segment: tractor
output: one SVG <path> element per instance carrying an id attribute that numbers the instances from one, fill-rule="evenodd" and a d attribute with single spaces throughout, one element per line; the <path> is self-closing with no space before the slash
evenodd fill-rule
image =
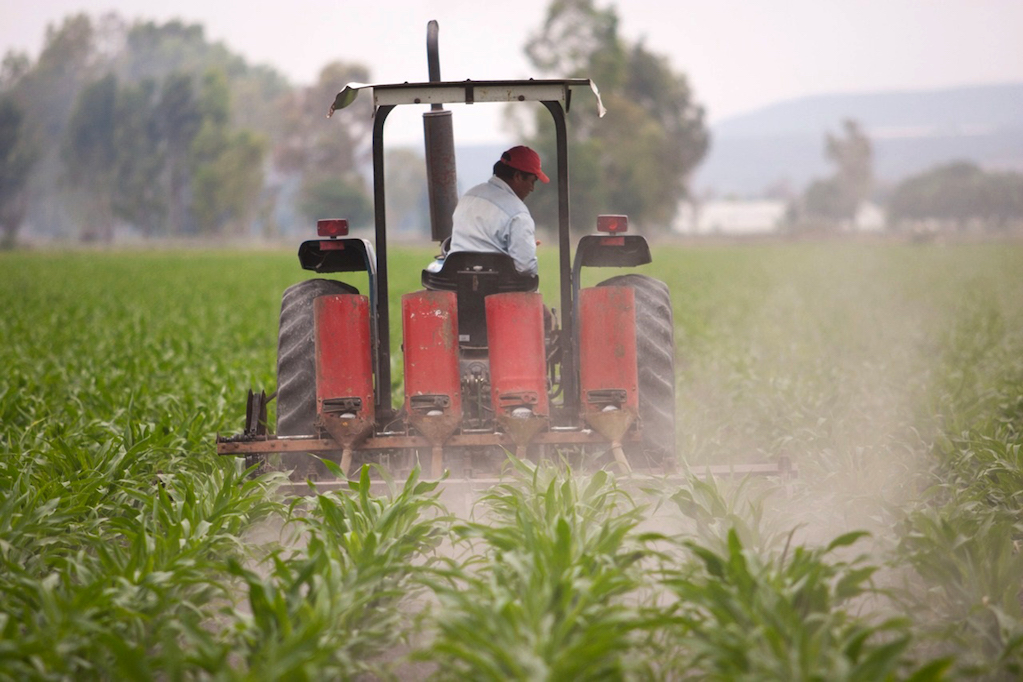
<path id="1" fill-rule="evenodd" d="M 320 459 L 333 460 L 347 476 L 367 462 L 396 472 L 419 465 L 435 479 L 447 471 L 452 479 L 489 480 L 509 456 L 532 457 L 573 453 L 598 463 L 659 473 L 672 471 L 675 463 L 675 386 L 672 306 L 667 285 L 639 273 L 614 276 L 593 287 L 580 288 L 583 268 L 630 268 L 651 262 L 651 251 L 644 237 L 629 233 L 626 215 L 596 216 L 596 234 L 583 235 L 571 251 L 567 115 L 574 92 L 592 93 L 603 116 L 598 88 L 588 79 L 513 80 L 444 82 L 440 77 L 436 22 L 429 22 L 427 43 L 430 80 L 418 83 L 347 85 L 338 93 L 328 115 L 345 110 L 363 90 L 371 90 L 374 110 L 372 138 L 374 240 L 352 238 L 345 219 L 319 220 L 317 238 L 303 242 L 297 251 L 301 267 L 319 275 L 365 272 L 367 292 L 335 279 L 316 277 L 291 286 L 283 294 L 279 325 L 276 392 L 249 392 L 244 432 L 217 440 L 218 454 L 246 457 L 251 464 L 276 463 L 298 481 L 330 477 Z M 556 134 L 556 171 L 551 178 L 558 198 L 559 304 L 546 309 L 535 278 L 518 274 L 510 257 L 499 253 L 444 253 L 457 196 L 452 118 L 445 104 L 503 104 L 511 102 L 539 103 L 551 114 Z M 442 244 L 441 256 L 422 270 L 422 289 L 401 296 L 404 399 L 397 407 L 392 392 L 388 231 L 385 207 L 384 127 L 389 115 L 397 106 L 426 104 L 424 131 L 432 239 Z M 276 398 L 276 431 L 271 435 L 267 425 L 267 403 Z"/>

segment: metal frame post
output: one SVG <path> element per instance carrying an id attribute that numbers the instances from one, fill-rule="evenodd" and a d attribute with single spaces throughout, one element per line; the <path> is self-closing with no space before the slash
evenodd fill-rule
<path id="1" fill-rule="evenodd" d="M 377 297 L 374 323 L 377 330 L 377 347 L 374 354 L 377 359 L 376 410 L 378 420 L 389 421 L 394 415 L 391 392 L 390 337 L 389 317 L 388 260 L 386 232 L 385 179 L 383 133 L 384 123 L 395 105 L 385 105 L 377 108 L 374 117 L 373 140 L 374 196 L 375 235 L 377 259 Z"/>
<path id="2" fill-rule="evenodd" d="M 562 352 L 561 378 L 564 414 L 574 420 L 579 411 L 578 380 L 578 364 L 574 345 L 575 329 L 573 289 L 573 277 L 571 256 L 569 173 L 567 129 L 565 111 L 559 101 L 542 101 L 543 105 L 549 110 L 554 121 L 556 134 L 558 177 L 559 262 L 562 323 L 563 334 L 561 338 Z"/>

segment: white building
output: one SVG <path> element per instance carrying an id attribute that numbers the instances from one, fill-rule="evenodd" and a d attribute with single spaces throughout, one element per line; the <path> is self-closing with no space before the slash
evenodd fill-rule
<path id="1" fill-rule="evenodd" d="M 862 232 L 879 232 L 884 230 L 886 226 L 886 213 L 882 207 L 872 202 L 867 201 L 860 206 L 857 212 L 855 222 L 855 229 Z"/>
<path id="2" fill-rule="evenodd" d="M 675 233 L 687 235 L 727 235 L 731 236 L 772 234 L 780 232 L 785 224 L 788 202 L 783 200 L 712 200 L 699 203 L 682 202 L 672 228 Z M 846 231 L 875 232 L 883 230 L 885 226 L 885 211 L 879 206 L 871 202 L 864 202 L 857 212 L 856 219 L 846 227 Z"/>
<path id="3" fill-rule="evenodd" d="M 691 235 L 749 235 L 773 233 L 778 232 L 784 220 L 787 204 L 785 200 L 713 200 L 695 204 L 687 201 L 681 205 L 672 228 L 676 233 Z"/>

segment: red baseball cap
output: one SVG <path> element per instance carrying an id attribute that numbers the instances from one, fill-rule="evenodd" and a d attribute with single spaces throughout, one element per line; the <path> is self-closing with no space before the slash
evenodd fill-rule
<path id="1" fill-rule="evenodd" d="M 544 183 L 549 183 L 549 178 L 541 169 L 541 162 L 538 153 L 526 146 L 516 146 L 504 152 L 501 157 L 501 161 L 506 165 L 519 171 L 535 175 Z"/>

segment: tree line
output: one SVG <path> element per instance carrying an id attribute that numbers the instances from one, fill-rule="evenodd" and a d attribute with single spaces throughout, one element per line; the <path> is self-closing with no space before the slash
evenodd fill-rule
<path id="1" fill-rule="evenodd" d="M 834 167 L 833 175 L 813 181 L 804 192 L 790 203 L 786 221 L 788 230 L 796 232 L 821 229 L 833 231 L 855 226 L 859 209 L 871 198 L 886 210 L 886 227 L 892 231 L 959 231 L 968 230 L 996 232 L 1023 227 L 1023 172 L 985 170 L 972 162 L 959 160 L 941 164 L 904 179 L 890 187 L 880 187 L 874 178 L 872 145 L 868 135 L 855 120 L 845 120 L 842 135 L 827 134 L 825 138 L 825 154 Z"/>
<path id="2" fill-rule="evenodd" d="M 336 62 L 325 66 L 316 85 L 296 88 L 272 68 L 251 65 L 219 43 L 208 42 L 201 26 L 179 22 L 127 21 L 115 13 L 95 19 L 82 13 L 48 28 L 41 53 L 34 62 L 25 53 L 7 52 L 0 67 L 0 222 L 3 244 L 12 246 L 24 222 L 45 236 L 111 240 L 118 229 L 146 236 L 203 237 L 262 233 L 269 236 L 326 215 L 348 215 L 358 221 L 368 220 L 369 190 L 358 168 L 368 142 L 368 104 L 347 121 L 327 122 L 324 115 L 337 90 L 350 80 L 367 80 L 369 71 L 361 65 Z"/>
<path id="3" fill-rule="evenodd" d="M 269 66 L 253 66 L 221 44 L 208 41 L 200 25 L 125 19 L 114 13 L 95 18 L 80 13 L 49 27 L 38 59 L 11 50 L 0 63 L 0 245 L 13 245 L 23 224 L 46 236 L 109 240 L 120 230 L 146 236 L 211 237 L 308 232 L 317 217 L 347 217 L 354 226 L 372 221 L 372 200 L 367 174 L 372 118 L 368 97 L 353 105 L 361 109 L 327 121 L 323 112 L 345 82 L 372 80 L 365 65 L 336 61 L 325 66 L 312 86 L 295 86 Z M 617 10 L 586 0 L 552 0 L 542 24 L 525 39 L 524 49 L 538 76 L 591 77 L 600 87 L 608 113 L 599 123 L 596 108 L 581 100 L 569 112 L 573 229 L 587 232 L 597 213 L 625 213 L 640 230 L 666 229 L 688 191 L 689 180 L 711 145 L 704 114 L 684 74 L 673 69 L 667 58 L 620 34 Z M 824 152 L 835 170 L 791 199 L 787 230 L 840 230 L 853 224 L 868 198 L 886 208 L 890 229 L 1005 229 L 1023 223 L 1023 174 L 987 171 L 965 161 L 934 168 L 889 187 L 880 187 L 873 174 L 873 149 L 867 133 L 852 119 L 824 140 Z M 426 228 L 425 164 L 415 149 L 388 150 L 388 208 L 390 225 L 414 230 Z M 555 158 L 554 130 L 546 110 L 510 106 L 509 117 L 520 139 L 538 149 L 545 160 Z M 557 224 L 557 194 L 538 192 L 530 201 L 539 226 Z"/>
<path id="4" fill-rule="evenodd" d="M 367 173 L 372 120 L 368 97 L 354 104 L 363 109 L 326 121 L 323 115 L 338 90 L 349 81 L 372 82 L 364 64 L 335 62 L 324 67 L 315 85 L 296 87 L 270 67 L 250 65 L 223 45 L 208 41 L 201 26 L 179 22 L 129 21 L 114 13 L 95 18 L 80 13 L 48 28 L 39 58 L 8 51 L 0 68 L 0 224 L 5 245 L 13 244 L 23 223 L 43 235 L 109 240 L 122 231 L 148 236 L 193 236 L 280 235 L 324 216 L 347 217 L 354 226 L 372 221 L 372 202 Z M 552 0 L 545 22 L 524 46 L 540 75 L 594 78 L 611 113 L 596 126 L 596 108 L 580 104 L 570 110 L 575 206 L 585 210 L 574 227 L 588 232 L 597 212 L 628 213 L 635 224 L 653 229 L 668 225 L 692 172 L 708 149 L 709 135 L 685 76 L 674 71 L 665 58 L 619 36 L 616 10 L 596 7 L 591 0 Z M 401 212 L 389 224 L 425 227 L 425 166 L 421 156 L 400 148 L 389 152 L 389 211 Z M 551 160 L 555 157 L 552 126 L 537 106 L 537 122 L 519 118 L 521 138 Z M 540 224 L 556 224 L 556 198 L 538 193 L 534 210 Z"/>

